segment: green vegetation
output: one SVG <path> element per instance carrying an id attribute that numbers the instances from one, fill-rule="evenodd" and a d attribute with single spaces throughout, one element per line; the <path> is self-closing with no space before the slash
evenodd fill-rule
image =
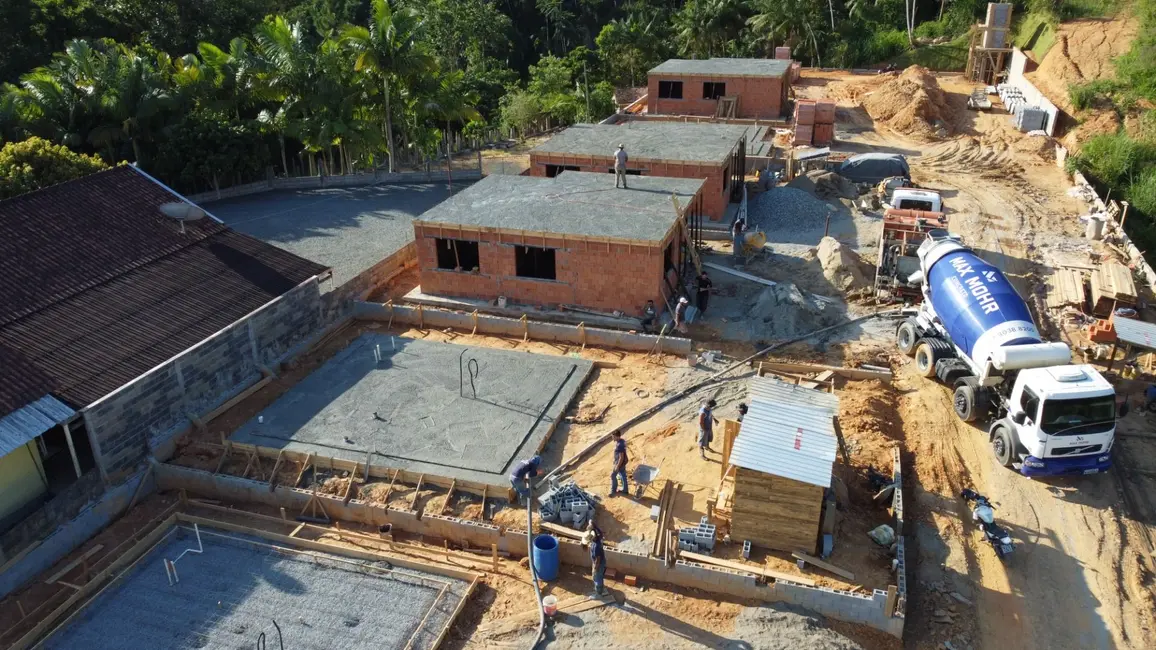
<path id="1" fill-rule="evenodd" d="M 43 139 L 34 137 L 22 142 L 9 143 L 0 148 L 0 200 L 46 187 L 58 183 L 82 177 L 109 168 L 100 158 L 76 153 L 61 145 L 55 145 Z"/>
<path id="2" fill-rule="evenodd" d="M 986 12 L 986 0 L 918 4 L 904 0 L 374 0 L 27 0 L 0 4 L 0 40 L 6 44 L 0 72 L 0 144 L 35 136 L 107 162 L 130 160 L 181 191 L 192 192 L 279 175 L 330 173 L 419 165 L 462 143 L 513 133 L 524 135 L 580 121 L 601 119 L 614 111 L 613 88 L 644 84 L 647 70 L 669 57 L 766 57 L 785 44 L 804 65 L 844 67 L 918 63 L 934 69 L 961 69 L 965 62 L 968 29 Z M 1015 9 L 1059 16 L 1103 6 L 1112 0 L 1034 0 Z"/>

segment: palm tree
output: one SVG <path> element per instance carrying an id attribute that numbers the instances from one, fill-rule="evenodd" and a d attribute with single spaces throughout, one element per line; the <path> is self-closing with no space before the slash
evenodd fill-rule
<path id="1" fill-rule="evenodd" d="M 819 5 L 802 0 L 758 0 L 751 6 L 755 12 L 747 21 L 747 25 L 757 34 L 761 34 L 763 39 L 772 42 L 810 42 L 815 66 L 821 65 L 817 38 L 813 27 L 822 23 L 821 11 Z"/>
<path id="2" fill-rule="evenodd" d="M 383 125 L 389 160 L 389 171 L 393 172 L 395 164 L 395 151 L 393 135 L 392 102 L 395 85 L 400 82 L 403 74 L 418 75 L 434 70 L 435 62 L 418 38 L 422 25 L 422 20 L 415 10 L 407 8 L 395 11 L 386 0 L 373 0 L 368 26 L 346 25 L 341 31 L 341 42 L 356 55 L 354 67 L 355 72 L 365 72 L 373 76 L 382 93 L 384 113 Z"/>
<path id="3" fill-rule="evenodd" d="M 297 120 L 306 118 L 307 97 L 311 97 L 315 82 L 314 51 L 307 45 L 301 23 L 290 25 L 282 16 L 269 17 L 255 29 L 256 50 L 250 64 L 254 66 L 251 86 L 254 99 L 278 105 L 276 109 L 263 111 L 261 119 L 266 124 L 277 131 L 281 150 L 283 166 L 288 176 L 287 158 L 285 152 L 285 135 L 294 133 L 298 130 Z M 232 55 L 239 50 L 231 44 L 229 56 L 217 59 L 224 69 L 236 70 Z M 312 173 L 314 149 L 310 149 L 310 173 Z M 215 53 L 208 50 L 209 59 L 215 58 Z"/>
<path id="4" fill-rule="evenodd" d="M 452 186 L 452 123 L 456 121 L 465 122 L 482 118 L 476 108 L 478 95 L 466 87 L 464 80 L 464 72 L 458 70 L 441 75 L 438 81 L 438 87 L 425 103 L 425 111 L 443 120 L 445 124 L 445 141 L 447 160 L 447 167 L 450 171 L 450 182 Z"/>
<path id="5" fill-rule="evenodd" d="M 241 109 L 254 101 L 257 82 L 257 65 L 246 41 L 241 38 L 232 38 L 227 52 L 210 43 L 205 42 L 199 43 L 198 50 L 202 63 L 211 70 L 213 85 L 217 92 L 217 108 L 228 111 L 239 118 Z"/>
<path id="6" fill-rule="evenodd" d="M 103 62 L 100 53 L 83 40 L 73 40 L 66 45 L 64 52 L 56 54 L 50 65 L 37 68 L 21 77 L 20 87 L 12 92 L 13 102 L 24 117 L 26 125 L 31 133 L 74 148 L 83 146 L 99 110 L 99 92 L 95 87 Z"/>
<path id="7" fill-rule="evenodd" d="M 103 91 L 99 95 L 102 122 L 88 134 L 88 141 L 94 146 L 107 148 L 112 158 L 116 158 L 112 145 L 127 138 L 132 148 L 134 160 L 140 162 L 142 158 L 140 143 L 151 139 L 156 118 L 172 104 L 172 96 L 163 78 L 151 63 L 131 50 L 123 49 L 106 55 L 100 81 Z"/>
<path id="8" fill-rule="evenodd" d="M 14 142 L 24 139 L 23 121 L 19 104 L 19 89 L 6 83 L 0 85 L 0 146 L 7 142 Z"/>

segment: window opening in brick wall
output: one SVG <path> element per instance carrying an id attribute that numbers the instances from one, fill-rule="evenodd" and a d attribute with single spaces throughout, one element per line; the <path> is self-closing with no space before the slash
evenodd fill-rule
<path id="1" fill-rule="evenodd" d="M 546 164 L 545 169 L 546 177 L 553 178 L 564 171 L 580 171 L 580 167 L 576 166 Z"/>
<path id="2" fill-rule="evenodd" d="M 679 81 L 659 81 L 659 98 L 666 99 L 683 99 L 683 82 Z"/>
<path id="3" fill-rule="evenodd" d="M 534 278 L 552 280 L 556 279 L 555 249 L 520 246 L 515 246 L 515 272 L 518 277 Z"/>
<path id="4" fill-rule="evenodd" d="M 475 241 L 471 241 L 439 238 L 435 240 L 437 251 L 437 268 L 442 269 L 468 271 L 473 271 L 480 267 L 479 244 Z"/>
<path id="5" fill-rule="evenodd" d="M 95 467 L 95 459 L 82 421 L 78 420 L 70 425 L 69 431 L 76 454 L 77 463 L 73 464 L 73 459 L 63 425 L 58 425 L 36 438 L 36 443 L 40 456 L 40 464 L 46 484 L 51 495 L 59 494 L 68 486 L 77 481 L 80 477 L 77 473 L 77 465 L 81 476 Z"/>
<path id="6" fill-rule="evenodd" d="M 731 180 L 730 169 L 729 165 L 724 168 L 722 176 L 722 191 L 725 193 L 728 188 Z"/>
<path id="7" fill-rule="evenodd" d="M 726 84 L 723 82 L 703 82 L 703 99 L 718 99 L 726 95 Z"/>

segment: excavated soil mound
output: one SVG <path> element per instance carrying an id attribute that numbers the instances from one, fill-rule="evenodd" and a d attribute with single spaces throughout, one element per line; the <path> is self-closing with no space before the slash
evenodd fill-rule
<path id="1" fill-rule="evenodd" d="M 1115 111 L 1101 111 L 1084 120 L 1076 127 L 1067 132 L 1061 142 L 1071 153 L 1077 153 L 1082 143 L 1097 135 L 1115 133 L 1121 128 L 1121 122 Z"/>
<path id="2" fill-rule="evenodd" d="M 822 239 L 817 249 L 816 256 L 823 270 L 824 277 L 834 286 L 840 290 L 846 292 L 869 286 L 867 267 L 855 252 L 834 238 L 829 236 Z"/>
<path id="3" fill-rule="evenodd" d="M 911 66 L 894 79 L 887 82 L 863 98 L 863 106 L 872 118 L 899 133 L 919 140 L 934 140 L 950 134 L 951 110 L 945 95 L 933 74 L 921 66 Z"/>
<path id="4" fill-rule="evenodd" d="M 858 191 L 854 183 L 842 176 L 833 172 L 821 170 L 811 170 L 805 174 L 797 177 L 787 184 L 788 187 L 799 189 L 826 200 L 833 200 L 842 198 L 849 199 L 855 199 L 858 195 Z"/>
<path id="5" fill-rule="evenodd" d="M 1063 110 L 1072 112 L 1068 89 L 1070 85 L 1083 83 L 1088 81 L 1113 77 L 1115 72 L 1112 60 L 1128 51 L 1138 30 L 1138 22 L 1130 11 L 1121 11 L 1117 17 L 1109 19 L 1086 19 L 1065 22 L 1059 26 L 1055 41 L 1036 70 L 1026 74 L 1027 78 Z"/>
<path id="6" fill-rule="evenodd" d="M 1056 159 L 1055 142 L 1052 138 L 1044 136 L 1025 136 L 1015 141 L 1010 148 L 1017 153 L 1021 155 L 1021 159 L 1038 164 L 1054 163 Z"/>

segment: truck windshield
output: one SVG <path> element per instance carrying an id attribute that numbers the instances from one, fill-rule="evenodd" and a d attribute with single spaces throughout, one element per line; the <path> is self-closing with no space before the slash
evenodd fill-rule
<path id="1" fill-rule="evenodd" d="M 1108 432 L 1114 426 L 1115 410 L 1115 402 L 1112 396 L 1090 398 L 1057 400 L 1046 400 L 1043 407 L 1040 427 L 1043 432 L 1050 435 L 1077 435 Z"/>

